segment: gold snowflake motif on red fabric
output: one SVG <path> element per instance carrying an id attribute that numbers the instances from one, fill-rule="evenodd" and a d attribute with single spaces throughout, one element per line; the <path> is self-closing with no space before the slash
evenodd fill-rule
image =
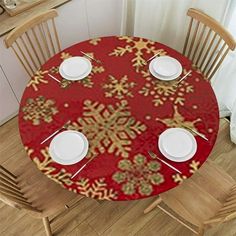
<path id="1" fill-rule="evenodd" d="M 197 130 L 197 127 L 196 129 L 195 124 L 202 121 L 202 119 L 201 118 L 197 118 L 194 120 L 193 121 L 185 120 L 184 116 L 183 116 L 179 113 L 178 108 L 177 106 L 174 106 L 174 113 L 172 117 L 166 118 L 156 118 L 156 121 L 160 122 L 164 124 L 169 128 L 187 128 L 191 130 L 192 129 Z M 193 135 L 195 135 L 194 133 Z"/>
<path id="2" fill-rule="evenodd" d="M 101 42 L 101 38 L 95 38 L 93 39 L 92 39 L 88 42 L 91 44 L 95 46 L 98 45 L 99 42 Z"/>
<path id="3" fill-rule="evenodd" d="M 100 153 L 105 153 L 105 151 L 116 156 L 121 156 L 125 158 L 129 157 L 129 153 L 131 149 L 132 140 L 146 130 L 146 126 L 132 116 L 126 100 L 122 100 L 114 105 L 105 105 L 101 103 L 88 100 L 85 100 L 83 108 L 83 116 L 78 118 L 76 122 L 72 122 L 68 129 L 74 129 L 82 132 L 86 135 L 88 139 L 90 144 L 90 148 L 88 156 L 89 157 L 96 155 Z"/>
<path id="4" fill-rule="evenodd" d="M 128 79 L 127 75 L 123 76 L 121 79 L 117 79 L 111 75 L 109 75 L 109 79 L 108 77 L 109 82 L 103 85 L 103 87 L 105 91 L 105 97 L 114 97 L 118 99 L 122 99 L 126 97 L 125 96 L 129 97 L 133 97 L 133 95 L 131 91 L 130 91 L 136 84 L 133 82 L 128 82 L 127 83 Z"/>
<path id="5" fill-rule="evenodd" d="M 176 81 L 164 81 L 156 80 L 158 79 L 152 77 L 149 71 L 143 71 L 141 72 L 146 81 L 147 81 L 140 91 L 138 92 L 141 94 L 146 97 L 151 95 L 154 106 L 159 106 L 163 105 L 166 101 L 170 101 L 174 103 L 175 105 L 179 105 L 183 106 L 185 102 L 185 94 L 192 93 L 194 92 L 194 87 L 187 82 L 187 80 L 182 81 L 180 85 L 176 86 Z M 183 74 L 186 74 L 187 72 L 188 71 L 184 70 Z M 191 76 L 191 72 L 190 74 L 187 76 Z"/>
<path id="6" fill-rule="evenodd" d="M 138 154 L 134 156 L 133 160 L 127 159 L 119 160 L 118 165 L 119 171 L 115 172 L 112 177 L 115 182 L 122 185 L 122 190 L 124 194 L 128 195 L 132 195 L 138 192 L 141 196 L 150 196 L 153 191 L 153 186 L 157 186 L 164 182 L 164 176 L 158 172 L 161 167 L 160 163 L 156 160 L 147 161 L 147 159 L 143 154 Z"/>
<path id="7" fill-rule="evenodd" d="M 28 155 L 32 158 L 33 162 L 38 166 L 36 167 L 51 179 L 56 182 L 62 185 L 65 184 L 70 187 L 73 183 L 73 181 L 69 178 L 73 175 L 72 174 L 67 172 L 64 168 L 60 169 L 61 170 L 57 172 L 57 169 L 53 166 L 50 164 L 54 163 L 49 154 L 48 147 L 44 149 L 40 150 L 40 151 L 42 155 L 43 159 L 40 158 L 34 155 L 34 150 L 29 148 L 30 147 L 25 147 L 25 149 Z"/>
<path id="8" fill-rule="evenodd" d="M 28 87 L 33 86 L 31 87 L 35 90 L 33 91 L 38 91 L 39 87 L 38 89 L 39 85 L 41 85 L 43 82 L 43 84 L 47 84 L 48 82 L 49 81 L 44 79 L 45 74 L 49 73 L 48 72 L 47 70 L 43 71 L 42 70 L 38 70 L 31 79 L 28 83 L 27 86 Z"/>
<path id="9" fill-rule="evenodd" d="M 53 116 L 58 113 L 58 110 L 56 106 L 55 105 L 55 101 L 51 99 L 46 99 L 46 98 L 42 96 L 38 96 L 38 97 L 34 99 L 32 98 L 27 99 L 25 106 L 22 107 L 22 111 L 24 115 L 23 118 L 26 121 L 31 121 L 33 125 L 40 125 L 40 124 L 42 121 L 48 123 L 52 122 L 53 120 Z"/>
<path id="10" fill-rule="evenodd" d="M 133 38 L 126 36 L 122 36 L 124 37 L 119 37 L 119 40 L 124 40 L 128 44 L 124 47 L 118 47 L 113 50 L 114 51 L 109 54 L 111 56 L 122 56 L 128 53 L 132 53 L 134 54 L 134 58 L 132 59 L 133 67 L 135 67 L 137 73 L 138 72 L 140 71 L 140 67 L 146 65 L 146 60 L 148 59 L 143 58 L 143 52 L 146 51 L 144 52 L 151 55 L 149 56 L 155 55 L 160 56 L 168 54 L 162 49 L 156 49 L 155 46 L 155 42 L 154 42 L 150 40 L 146 40 L 141 38 Z"/>
<path id="11" fill-rule="evenodd" d="M 189 173 L 194 174 L 200 167 L 200 162 L 198 161 L 192 160 L 190 164 L 189 165 Z M 174 182 L 180 184 L 184 182 L 184 180 L 188 179 L 187 178 L 187 176 L 182 174 L 182 175 L 178 173 L 173 175 L 172 174 L 172 178 Z"/>
<path id="12" fill-rule="evenodd" d="M 77 192 L 88 197 L 89 197 L 101 200 L 113 200 L 117 199 L 117 192 L 112 189 L 107 187 L 107 183 L 105 182 L 105 178 L 100 178 L 98 179 L 92 180 L 92 181 L 88 179 L 81 179 L 76 182 L 77 188 Z"/>

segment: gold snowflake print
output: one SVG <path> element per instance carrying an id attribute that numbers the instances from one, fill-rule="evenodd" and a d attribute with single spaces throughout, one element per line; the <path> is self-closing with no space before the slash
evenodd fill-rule
<path id="1" fill-rule="evenodd" d="M 172 128 L 187 128 L 196 130 L 195 124 L 202 121 L 201 118 L 198 118 L 192 121 L 188 121 L 179 113 L 178 108 L 177 106 L 174 106 L 174 112 L 173 117 L 167 118 L 156 118 L 156 120 L 166 125 L 167 127 Z"/>
<path id="2" fill-rule="evenodd" d="M 31 155 L 34 153 L 34 150 L 27 147 L 25 147 L 25 149 L 28 155 L 33 157 L 32 158 L 33 162 L 38 166 L 36 167 L 51 179 L 60 184 L 65 184 L 68 186 L 72 185 L 73 183 L 70 178 L 72 175 L 72 174 L 67 172 L 64 168 L 60 169 L 58 173 L 57 170 L 55 167 L 51 166 L 52 163 L 54 163 L 49 154 L 48 147 L 40 151 L 43 157 L 43 159 Z"/>
<path id="3" fill-rule="evenodd" d="M 27 99 L 25 107 L 24 105 L 22 109 L 23 115 L 24 113 L 23 119 L 27 121 L 27 120 L 31 121 L 33 125 L 41 125 L 39 124 L 43 121 L 47 123 L 49 123 L 53 121 L 53 116 L 58 113 L 58 110 L 56 106 L 55 105 L 55 101 L 54 101 L 50 99 L 46 99 L 45 97 L 41 96 L 38 97 L 34 99 L 32 98 Z"/>
<path id="4" fill-rule="evenodd" d="M 181 175 L 179 173 L 172 175 L 172 177 L 174 182 L 179 184 L 183 183 L 183 181 L 187 179 L 187 176 L 183 175 Z"/>
<path id="5" fill-rule="evenodd" d="M 103 87 L 105 90 L 105 97 L 114 97 L 118 99 L 122 99 L 126 96 L 129 97 L 133 97 L 133 93 L 129 90 L 132 89 L 136 84 L 133 82 L 127 83 L 128 79 L 127 75 L 123 76 L 121 79 L 117 79 L 111 75 L 109 75 L 109 82 L 103 85 Z"/>
<path id="6" fill-rule="evenodd" d="M 189 172 L 193 174 L 194 173 L 200 168 L 200 162 L 198 161 L 193 160 L 193 161 L 189 164 L 190 170 Z"/>
<path id="7" fill-rule="evenodd" d="M 78 118 L 77 122 L 73 122 L 69 127 L 69 129 L 74 129 L 83 132 L 87 137 L 89 141 L 90 147 L 88 157 L 107 152 L 116 156 L 121 156 L 125 158 L 129 157 L 129 153 L 131 149 L 132 140 L 146 130 L 146 126 L 139 121 L 138 121 L 132 116 L 128 106 L 128 102 L 124 100 L 114 105 L 105 105 L 98 102 L 94 102 L 89 100 L 85 100 L 83 108 L 83 117 Z"/>
<path id="8" fill-rule="evenodd" d="M 50 74 L 51 73 L 56 73 L 54 74 L 59 73 L 59 66 L 53 66 L 53 67 L 49 69 Z"/>
<path id="9" fill-rule="evenodd" d="M 63 60 L 65 60 L 72 57 L 72 55 L 70 53 L 62 52 L 60 58 Z"/>
<path id="10" fill-rule="evenodd" d="M 124 47 L 118 47 L 114 49 L 115 50 L 108 55 L 113 56 L 122 56 L 128 53 L 134 53 L 134 58 L 131 60 L 136 70 L 136 72 L 139 72 L 140 68 L 141 67 L 146 64 L 147 59 L 143 58 L 143 53 L 145 50 L 145 53 L 152 55 L 157 54 L 157 56 L 162 56 L 168 54 L 162 49 L 156 49 L 155 46 L 155 42 L 151 41 L 152 40 L 147 40 L 140 38 L 133 38 L 126 36 L 122 36 L 124 37 L 119 37 L 119 40 L 124 40 L 128 44 Z"/>
<path id="11" fill-rule="evenodd" d="M 175 86 L 176 81 L 161 81 L 151 77 L 151 75 L 149 71 L 143 71 L 141 72 L 146 81 L 147 81 L 144 86 L 143 86 L 139 92 L 141 94 L 146 97 L 151 95 L 154 106 L 159 106 L 164 104 L 165 102 L 170 101 L 177 105 L 179 105 L 183 106 L 185 102 L 185 94 L 191 93 L 195 92 L 193 86 L 188 83 L 185 78 L 184 82 L 183 80 L 179 86 Z M 187 72 L 186 69 L 185 71 L 184 69 L 184 76 Z M 190 74 L 187 76 L 191 76 L 191 72 Z"/>
<path id="12" fill-rule="evenodd" d="M 98 45 L 98 44 L 101 40 L 101 38 L 95 38 L 93 39 L 92 39 L 88 42 L 91 44 L 95 46 Z"/>
<path id="13" fill-rule="evenodd" d="M 79 193 L 86 196 L 87 197 L 89 197 L 101 200 L 113 200 L 117 199 L 117 192 L 112 189 L 108 188 L 107 187 L 107 183 L 106 183 L 104 178 L 98 178 L 100 179 L 93 180 L 92 184 L 91 181 L 88 179 L 81 179 L 76 182 L 76 183 L 78 186 L 77 188 Z"/>
<path id="14" fill-rule="evenodd" d="M 31 87 L 35 90 L 33 91 L 38 91 L 38 87 L 41 83 L 46 84 L 48 83 L 48 81 L 44 79 L 44 75 L 48 73 L 48 71 L 47 70 L 43 71 L 42 70 L 38 70 L 34 75 L 32 79 L 31 79 L 27 85 L 27 87 L 33 86 Z"/>
<path id="15" fill-rule="evenodd" d="M 124 159 L 118 162 L 118 167 L 120 170 L 114 173 L 112 177 L 115 182 L 122 185 L 122 190 L 126 195 L 130 195 L 134 194 L 138 192 L 141 196 L 150 196 L 153 191 L 153 185 L 155 186 L 159 185 L 164 182 L 164 176 L 158 172 L 161 166 L 159 162 L 156 160 L 147 161 L 146 157 L 142 154 L 138 154 L 134 156 L 132 161 L 128 159 Z"/>
<path id="16" fill-rule="evenodd" d="M 192 160 L 190 164 L 189 165 L 189 173 L 194 174 L 200 167 L 200 162 L 198 161 Z M 186 175 L 181 175 L 178 173 L 173 175 L 172 174 L 172 178 L 174 182 L 180 184 L 181 182 L 182 184 L 184 180 L 188 178 L 187 177 Z"/>

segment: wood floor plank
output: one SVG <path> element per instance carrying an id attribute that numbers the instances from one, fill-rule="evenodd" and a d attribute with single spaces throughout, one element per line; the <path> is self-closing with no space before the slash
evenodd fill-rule
<path id="1" fill-rule="evenodd" d="M 109 228 L 101 235 L 108 236 L 117 236 L 124 235 L 126 236 L 133 235 L 138 231 L 153 217 L 158 213 L 155 211 L 151 211 L 149 214 L 145 215 L 143 213 L 143 209 L 145 209 L 153 200 L 153 198 L 148 198 L 146 199 L 140 200 L 127 212 L 120 218 Z"/>
<path id="2" fill-rule="evenodd" d="M 69 233 L 65 235 L 69 236 L 100 236 L 97 233 L 88 223 L 84 222 L 79 225 L 72 231 Z"/>
<path id="3" fill-rule="evenodd" d="M 156 235 L 167 236 L 169 235 L 174 236 L 194 236 L 196 235 L 184 227 L 160 210 L 160 209 L 157 208 L 153 210 L 157 212 L 157 214 L 152 217 L 135 235 L 136 236 L 147 236 L 145 235 L 152 236 L 158 236 Z"/>
<path id="4" fill-rule="evenodd" d="M 6 231 L 9 227 L 9 226 L 13 225 L 14 228 L 14 225 L 18 225 L 18 222 L 21 218 L 26 216 L 26 213 L 24 212 L 4 204 L 3 202 L 4 205 L 1 206 L 0 211 L 0 235 L 2 235 L 4 231 Z"/>
<path id="5" fill-rule="evenodd" d="M 99 234 L 100 235 L 112 225 L 128 211 L 132 207 L 136 204 L 137 204 L 137 201 L 114 202 L 113 202 L 107 201 L 100 206 L 98 211 L 94 212 L 94 214 L 86 220 L 91 227 L 96 230 Z"/>
<path id="6" fill-rule="evenodd" d="M 83 198 L 76 207 L 69 211 L 69 213 L 64 216 L 56 221 L 52 225 L 53 232 L 58 235 L 64 236 L 66 233 L 70 232 L 83 222 L 90 216 L 95 213 L 100 205 L 97 201 L 93 200 L 95 199 Z"/>

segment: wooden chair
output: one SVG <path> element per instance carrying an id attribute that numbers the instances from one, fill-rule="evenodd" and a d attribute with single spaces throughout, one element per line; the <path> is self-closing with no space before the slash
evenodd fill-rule
<path id="1" fill-rule="evenodd" d="M 9 205 L 13 207 L 27 211 L 31 216 L 42 219 L 47 235 L 50 236 L 52 235 L 51 227 L 50 225 L 60 217 L 64 215 L 68 210 L 74 208 L 77 204 L 83 197 L 83 196 L 74 193 L 62 188 L 61 186 L 48 178 L 41 173 L 34 165 L 29 159 L 27 163 L 25 160 L 18 160 L 19 164 L 17 166 L 17 175 L 12 173 L 0 165 L 0 200 Z M 54 216 L 55 217 L 49 220 L 50 216 Z"/>
<path id="2" fill-rule="evenodd" d="M 211 162 L 207 161 L 194 176 L 183 182 L 180 186 L 159 195 L 159 198 L 144 210 L 145 215 L 147 213 L 157 206 L 160 209 L 189 229 L 196 234 L 203 235 L 206 228 L 211 226 L 225 222 L 236 217 L 236 182 L 227 173 Z"/>
<path id="3" fill-rule="evenodd" d="M 61 48 L 55 24 L 54 18 L 58 15 L 56 10 L 50 10 L 40 14 L 26 21 L 21 25 L 17 27 L 9 33 L 5 39 L 5 44 L 7 48 L 12 47 L 17 57 L 20 61 L 29 75 L 30 77 L 40 68 L 43 63 L 59 51 L 61 51 Z"/>
<path id="4" fill-rule="evenodd" d="M 201 11 L 191 8 L 190 8 L 187 13 L 191 18 L 185 42 L 183 50 L 183 54 L 189 58 L 202 72 L 208 79 L 211 79 L 223 61 L 228 52 L 235 49 L 236 43 L 234 39 L 228 31 L 214 19 Z"/>

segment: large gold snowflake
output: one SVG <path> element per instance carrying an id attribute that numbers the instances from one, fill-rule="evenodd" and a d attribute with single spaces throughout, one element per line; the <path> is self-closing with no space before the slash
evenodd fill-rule
<path id="1" fill-rule="evenodd" d="M 31 121 L 33 125 L 40 125 L 41 121 L 43 121 L 47 123 L 49 123 L 53 121 L 53 116 L 58 113 L 58 110 L 56 106 L 55 105 L 55 101 L 54 101 L 50 99 L 46 99 L 46 98 L 42 96 L 39 96 L 34 99 L 32 98 L 27 99 L 26 104 L 22 109 L 23 115 L 24 113 L 23 119 L 27 121 L 27 120 Z"/>
<path id="2" fill-rule="evenodd" d="M 92 184 L 91 181 L 88 179 L 81 179 L 76 182 L 77 186 L 78 192 L 79 193 L 86 196 L 86 197 L 90 197 L 101 200 L 113 200 L 117 199 L 117 192 L 112 189 L 108 188 L 107 187 L 107 183 L 106 183 L 104 178 L 98 178 L 100 179 L 93 180 Z"/>
<path id="3" fill-rule="evenodd" d="M 154 105 L 154 106 L 158 106 L 163 105 L 166 101 L 170 101 L 177 105 L 179 105 L 183 106 L 185 102 L 185 94 L 192 93 L 194 92 L 194 86 L 188 83 L 186 78 L 184 81 L 182 81 L 178 86 L 174 86 L 176 85 L 176 81 L 161 81 L 157 79 L 152 77 L 149 71 L 143 71 L 141 72 L 146 81 L 147 81 L 144 86 L 143 86 L 139 92 L 141 94 L 144 96 L 152 96 L 152 101 Z M 183 73 L 184 75 L 188 72 L 185 69 Z M 190 74 L 187 76 L 191 76 L 191 72 Z"/>
<path id="4" fill-rule="evenodd" d="M 114 97 L 119 99 L 123 99 L 125 96 L 129 97 L 133 97 L 133 93 L 129 90 L 134 87 L 136 84 L 133 82 L 127 83 L 128 79 L 127 75 L 123 76 L 121 79 L 117 79 L 111 75 L 109 75 L 109 82 L 103 85 L 103 87 L 105 90 L 105 96 L 108 97 Z"/>
<path id="5" fill-rule="evenodd" d="M 90 157 L 106 151 L 109 153 L 113 153 L 116 156 L 121 156 L 127 158 L 131 149 L 132 140 L 136 138 L 141 133 L 146 130 L 146 126 L 132 117 L 131 113 L 129 109 L 127 101 L 123 100 L 115 105 L 105 105 L 98 102 L 93 102 L 87 99 L 84 103 L 84 108 L 83 117 L 78 118 L 77 122 L 73 122 L 68 128 L 78 130 L 84 133 L 87 137 L 89 141 L 90 147 L 88 157 Z"/>
<path id="6" fill-rule="evenodd" d="M 147 58 L 143 58 L 143 52 L 146 51 L 144 52 L 151 55 L 149 56 L 157 54 L 157 56 L 162 56 L 168 54 L 162 49 L 156 49 L 154 45 L 156 43 L 150 40 L 146 40 L 141 38 L 133 38 L 126 36 L 122 36 L 124 37 L 119 37 L 119 40 L 124 40 L 128 44 L 124 47 L 119 47 L 115 48 L 113 52 L 108 55 L 115 56 L 122 56 L 127 53 L 134 53 L 134 57 L 132 61 L 134 68 L 135 66 L 136 72 L 139 72 L 140 68 L 141 67 L 146 64 L 146 62 Z"/>
<path id="7" fill-rule="evenodd" d="M 48 83 L 48 81 L 44 79 L 44 75 L 48 73 L 48 71 L 47 70 L 43 71 L 42 70 L 38 70 L 34 75 L 27 85 L 27 87 L 33 86 L 31 87 L 35 90 L 33 91 L 38 91 L 38 87 L 41 83 L 46 84 Z"/>
<path id="8" fill-rule="evenodd" d="M 160 122 L 165 124 L 167 127 L 172 128 L 187 128 L 197 130 L 195 126 L 195 125 L 197 122 L 201 122 L 203 120 L 200 118 L 196 118 L 195 120 L 191 121 L 185 120 L 185 118 L 179 113 L 178 108 L 177 106 L 174 106 L 174 112 L 173 117 L 167 118 L 156 118 L 156 120 Z"/>
<path id="9" fill-rule="evenodd" d="M 162 174 L 158 173 L 161 167 L 160 163 L 156 160 L 147 161 L 146 157 L 142 154 L 138 154 L 134 156 L 132 161 L 128 159 L 120 160 L 118 164 L 119 171 L 115 172 L 112 177 L 114 181 L 118 183 L 118 184 L 122 184 L 122 190 L 126 195 L 130 195 L 134 194 L 138 192 L 140 194 L 144 196 L 150 196 L 153 191 L 153 185 L 155 186 L 159 185 L 164 182 L 164 178 Z"/>
<path id="10" fill-rule="evenodd" d="M 34 151 L 34 150 L 27 147 L 25 147 L 26 151 L 28 154 L 28 155 L 32 157 L 33 162 L 37 165 L 38 169 L 45 173 L 50 179 L 51 179 L 60 184 L 65 184 L 69 186 L 73 184 L 73 182 L 70 178 L 72 174 L 67 172 L 66 170 L 62 168 L 59 172 L 55 171 L 58 170 L 50 164 L 54 163 L 50 156 L 48 150 L 48 148 L 43 149 L 40 151 L 43 157 L 43 160 L 33 155 Z"/>

